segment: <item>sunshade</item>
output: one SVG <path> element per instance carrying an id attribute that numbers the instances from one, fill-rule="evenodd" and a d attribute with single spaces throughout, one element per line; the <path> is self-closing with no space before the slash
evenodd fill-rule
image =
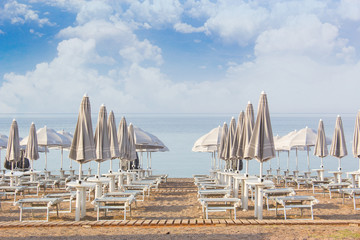
<path id="1" fill-rule="evenodd" d="M 237 171 L 242 170 L 242 156 L 238 156 L 237 153 L 240 146 L 240 139 L 242 132 L 242 131 L 244 124 L 244 115 L 245 117 L 244 111 L 241 111 L 238 117 L 238 119 L 234 138 L 232 147 L 231 152 L 230 158 L 236 161 L 236 169 L 239 170 Z"/>
<path id="2" fill-rule="evenodd" d="M 59 130 L 61 131 L 57 131 L 57 133 L 63 136 L 66 140 L 65 139 L 62 146 L 60 146 L 61 152 L 61 168 L 60 168 L 62 171 L 63 167 L 63 151 L 65 148 L 69 148 L 70 147 L 72 142 L 73 136 L 70 132 L 67 132 L 63 130 Z M 70 159 L 70 169 L 72 169 L 72 163 Z"/>
<path id="3" fill-rule="evenodd" d="M 321 159 L 321 163 L 320 168 L 324 169 L 323 162 L 323 158 L 327 156 L 328 155 L 328 151 L 326 141 L 326 139 L 324 127 L 322 119 L 320 119 L 318 129 L 316 141 L 314 151 L 314 155 L 320 157 Z"/>
<path id="4" fill-rule="evenodd" d="M 262 166 L 263 162 L 267 161 L 276 156 L 275 153 L 274 143 L 271 123 L 269 110 L 268 105 L 267 97 L 265 93 L 266 92 L 262 92 L 259 102 L 257 116 L 252 135 L 248 146 L 245 150 L 244 156 L 248 158 L 254 158 L 260 162 L 260 180 L 262 177 Z"/>
<path id="5" fill-rule="evenodd" d="M 128 152 L 129 150 L 128 157 L 126 160 L 130 162 L 136 160 L 137 156 L 136 154 L 135 137 L 133 125 L 131 122 L 128 128 L 129 145 Z M 127 169 L 130 170 L 130 168 Z"/>
<path id="6" fill-rule="evenodd" d="M 248 175 L 249 161 L 253 158 L 249 158 L 244 155 L 246 149 L 248 145 L 251 138 L 252 133 L 254 125 L 254 114 L 253 105 L 249 102 L 248 102 L 245 113 L 243 126 L 242 133 L 239 140 L 240 141 L 239 146 L 237 153 L 237 156 L 246 160 L 246 166 L 245 175 L 247 176 Z"/>
<path id="7" fill-rule="evenodd" d="M 338 158 L 339 163 L 338 170 L 341 171 L 341 158 L 347 155 L 348 154 L 347 151 L 346 143 L 344 134 L 342 120 L 341 118 L 338 114 L 336 121 L 332 142 L 330 150 L 330 155 L 335 157 Z"/>
<path id="8" fill-rule="evenodd" d="M 353 142 L 352 147 L 353 155 L 354 157 L 359 159 L 359 167 L 358 171 L 360 171 L 360 112 L 359 110 L 355 120 L 355 125 L 354 129 Z"/>
<path id="9" fill-rule="evenodd" d="M 28 140 L 27 143 L 25 151 L 25 158 L 29 158 L 27 159 L 31 160 L 31 170 L 33 170 L 33 161 L 39 159 L 38 146 L 37 136 L 36 132 L 36 128 L 34 123 L 32 123 L 30 127 Z"/>
<path id="10" fill-rule="evenodd" d="M 119 148 L 120 157 L 119 166 L 119 171 L 121 168 L 121 162 L 122 160 L 126 160 L 128 157 L 128 150 L 129 146 L 128 135 L 128 129 L 125 117 L 122 117 L 122 118 L 119 125 L 117 136 L 118 136 Z"/>
<path id="11" fill-rule="evenodd" d="M 2 167 L 1 160 L 1 149 L 7 148 L 8 138 L 6 135 L 0 134 L 0 171 L 1 169 L 1 165 Z"/>
<path id="12" fill-rule="evenodd" d="M 224 122 L 222 129 L 221 139 L 218 153 L 219 159 L 224 159 L 221 156 L 225 154 L 223 152 L 225 151 L 227 135 L 228 133 L 228 127 L 226 122 Z"/>
<path id="13" fill-rule="evenodd" d="M 18 125 L 16 120 L 14 119 L 12 122 L 9 133 L 8 141 L 7 145 L 6 156 L 6 160 L 12 163 L 12 169 L 13 171 L 14 162 L 15 162 L 19 161 L 20 157 L 20 145 L 18 129 Z"/>
<path id="14" fill-rule="evenodd" d="M 80 166 L 79 167 L 79 181 L 81 181 L 82 168 L 82 164 L 93 160 L 96 158 L 95 149 L 94 137 L 91 118 L 91 108 L 89 98 L 86 94 L 83 98 L 80 106 L 78 118 L 71 147 L 70 146 L 69 158 L 74 160 L 78 162 Z"/>
<path id="15" fill-rule="evenodd" d="M 232 170 L 232 168 L 231 159 L 230 159 L 233 142 L 235 136 L 236 126 L 236 122 L 234 117 L 233 116 L 230 122 L 226 138 L 226 144 L 224 148 L 224 151 L 222 152 L 221 159 L 226 160 L 226 168 L 230 170 Z"/>
<path id="16" fill-rule="evenodd" d="M 100 166 L 101 162 L 111 159 L 110 146 L 108 133 L 107 118 L 107 113 L 106 108 L 103 104 L 100 108 L 98 116 L 97 126 L 96 127 L 94 139 L 95 143 L 95 149 L 96 157 L 95 161 L 99 162 L 98 163 L 98 166 L 97 177 L 100 177 Z"/>
<path id="17" fill-rule="evenodd" d="M 108 119 L 108 134 L 110 146 L 111 161 L 110 162 L 110 172 L 112 172 L 112 163 L 113 159 L 119 158 L 120 156 L 118 139 L 117 134 L 116 124 L 115 117 L 113 111 L 110 111 Z"/>

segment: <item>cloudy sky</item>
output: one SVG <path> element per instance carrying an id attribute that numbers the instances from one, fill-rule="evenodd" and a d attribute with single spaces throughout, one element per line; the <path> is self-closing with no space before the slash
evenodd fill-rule
<path id="1" fill-rule="evenodd" d="M 356 113 L 360 107 L 360 0 L 326 1 L 294 1 L 188 0 L 76 0 L 1 0 L 0 5 L 0 113 L 25 112 L 58 112 L 77 113 L 83 93 L 88 93 L 94 111 L 104 103 L 108 109 L 123 113 L 233 113 L 244 109 L 249 100 L 257 104 L 261 91 L 267 91 L 271 113 Z"/>

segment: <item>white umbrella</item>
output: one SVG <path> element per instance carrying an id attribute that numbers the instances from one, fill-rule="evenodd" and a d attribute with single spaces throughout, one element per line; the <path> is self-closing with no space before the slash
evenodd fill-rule
<path id="1" fill-rule="evenodd" d="M 223 153 L 225 150 L 226 146 L 226 142 L 228 131 L 228 127 L 226 122 L 224 122 L 222 129 L 220 144 L 218 152 L 218 155 L 219 159 L 223 159 L 222 156 L 223 155 L 225 154 Z"/>
<path id="2" fill-rule="evenodd" d="M 323 123 L 322 119 L 320 119 L 318 129 L 317 137 L 315 145 L 314 154 L 315 155 L 321 158 L 321 163 L 320 168 L 322 169 L 324 168 L 323 163 L 323 158 L 327 156 L 328 155 L 328 151 L 327 146 L 325 132 Z"/>
<path id="3" fill-rule="evenodd" d="M 252 102 L 248 102 L 245 113 L 243 126 L 242 133 L 240 137 L 240 145 L 238 149 L 237 156 L 241 157 L 246 160 L 246 166 L 245 175 L 248 176 L 248 172 L 249 162 L 252 158 L 245 156 L 245 151 L 248 146 L 249 143 L 252 135 L 254 124 L 254 114 L 253 107 L 251 103 Z"/>
<path id="4" fill-rule="evenodd" d="M 83 98 L 80 106 L 78 118 L 71 147 L 70 146 L 69 158 L 74 160 L 79 163 L 79 182 L 81 182 L 82 174 L 82 164 L 96 159 L 94 138 L 91 117 L 91 108 L 89 98 L 86 94 Z"/>
<path id="5" fill-rule="evenodd" d="M 109 132 L 108 133 L 110 145 L 110 152 L 111 156 L 110 167 L 110 174 L 112 171 L 112 163 L 113 159 L 119 158 L 120 156 L 118 139 L 117 134 L 116 124 L 115 117 L 113 111 L 110 111 L 108 119 L 108 128 Z"/>
<path id="6" fill-rule="evenodd" d="M 239 147 L 240 147 L 240 140 L 243 129 L 244 123 L 244 117 L 245 115 L 243 111 L 241 111 L 238 117 L 238 120 L 234 137 L 231 151 L 230 158 L 236 161 L 236 168 L 238 171 L 242 169 L 242 160 L 243 156 L 239 156 L 237 155 Z"/>
<path id="7" fill-rule="evenodd" d="M 41 146 L 45 147 L 45 165 L 44 170 L 47 170 L 47 148 L 52 147 L 58 147 L 63 146 L 64 142 L 65 143 L 69 141 L 63 136 L 59 134 L 53 129 L 49 128 L 45 125 L 44 127 L 37 130 L 37 135 L 38 145 Z M 29 136 L 28 136 L 21 140 L 20 144 L 23 145 L 27 145 L 28 140 Z"/>
<path id="8" fill-rule="evenodd" d="M 128 129 L 125 117 L 122 117 L 121 121 L 120 122 L 117 135 L 119 144 L 120 159 L 119 164 L 119 170 L 121 170 L 121 165 L 122 160 L 126 160 L 128 157 L 128 147 L 129 149 L 128 143 L 129 145 L 128 136 Z"/>
<path id="9" fill-rule="evenodd" d="M 253 158 L 260 162 L 260 179 L 262 182 L 262 168 L 263 162 L 267 161 L 276 156 L 275 153 L 274 143 L 271 123 L 269 110 L 268 105 L 267 97 L 265 93 L 266 92 L 262 92 L 259 102 L 257 116 L 253 131 L 248 147 L 246 148 L 244 156 L 246 157 Z"/>
<path id="10" fill-rule="evenodd" d="M 25 158 L 29 158 L 27 159 L 31 160 L 31 170 L 33 170 L 33 161 L 39 159 L 38 146 L 37 136 L 36 132 L 36 128 L 34 123 L 32 123 L 29 131 L 29 135 L 25 151 Z"/>
<path id="11" fill-rule="evenodd" d="M 225 160 L 226 162 L 226 168 L 229 170 L 233 170 L 232 168 L 231 151 L 233 147 L 233 141 L 235 136 L 236 126 L 236 122 L 234 117 L 232 117 L 232 118 L 229 125 L 228 132 L 226 138 L 226 143 L 224 151 L 222 152 L 221 159 Z"/>
<path id="12" fill-rule="evenodd" d="M 135 142 L 135 137 L 133 125 L 131 122 L 128 128 L 128 137 L 129 145 L 128 152 L 129 150 L 127 161 L 128 159 L 129 165 L 127 166 L 130 166 L 130 162 L 133 161 L 135 161 L 137 158 Z M 130 167 L 128 167 L 128 170 L 130 170 Z"/>
<path id="13" fill-rule="evenodd" d="M 287 166 L 287 171 L 289 171 L 290 152 L 291 149 L 299 147 L 297 146 L 290 147 L 292 146 L 290 146 L 292 139 L 297 133 L 297 131 L 295 130 L 290 132 L 284 136 L 278 139 L 275 139 L 274 137 L 274 142 L 275 150 L 279 152 L 280 151 L 285 151 L 288 153 Z M 296 170 L 298 170 L 298 159 L 296 159 Z"/>
<path id="14" fill-rule="evenodd" d="M 352 147 L 353 155 L 354 157 L 359 159 L 359 167 L 358 171 L 360 171 L 360 112 L 359 110 L 355 120 L 355 125 L 354 129 L 353 142 Z"/>
<path id="15" fill-rule="evenodd" d="M 333 138 L 330 150 L 330 155 L 335 157 L 338 158 L 339 164 L 338 170 L 341 171 L 341 158 L 347 155 L 348 154 L 347 151 L 345 138 L 344 134 L 342 121 L 340 116 L 338 114 L 336 121 Z"/>
<path id="16" fill-rule="evenodd" d="M 111 158 L 110 147 L 108 132 L 107 119 L 107 115 L 106 106 L 102 105 L 99 112 L 97 124 L 95 132 L 94 140 L 95 144 L 96 161 L 98 162 L 98 167 L 97 176 L 99 179 L 100 175 L 100 166 L 101 162 L 105 161 Z"/>
<path id="17" fill-rule="evenodd" d="M 62 146 L 60 146 L 61 152 L 61 171 L 63 168 L 63 151 L 66 147 L 66 149 L 70 147 L 72 142 L 73 136 L 70 132 L 67 132 L 63 130 L 58 131 L 56 132 L 64 137 Z M 72 169 L 72 162 L 70 159 L 70 169 Z"/>
<path id="18" fill-rule="evenodd" d="M 9 133 L 8 144 L 7 142 L 6 160 L 12 163 L 12 170 L 13 172 L 14 162 L 15 162 L 19 161 L 20 157 L 20 145 L 18 129 L 17 121 L 14 119 L 12 122 Z"/>

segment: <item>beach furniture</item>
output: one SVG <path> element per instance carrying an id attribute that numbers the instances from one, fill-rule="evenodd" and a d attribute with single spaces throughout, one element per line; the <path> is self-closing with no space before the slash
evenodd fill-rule
<path id="1" fill-rule="evenodd" d="M 274 188 L 272 189 L 264 189 L 263 192 L 263 196 L 264 196 L 266 200 L 267 210 L 275 210 L 274 208 L 270 208 L 269 205 L 269 200 L 274 200 L 278 197 L 285 196 L 292 196 L 296 195 L 296 194 L 293 188 Z"/>
<path id="2" fill-rule="evenodd" d="M 52 207 L 56 207 L 57 217 L 59 217 L 59 210 L 58 212 L 60 202 L 64 199 L 60 198 L 24 198 L 16 202 L 16 205 L 19 206 L 20 210 L 20 221 L 22 221 L 23 217 L 22 217 L 24 209 L 25 210 L 31 210 L 32 214 L 34 210 L 40 210 L 45 209 L 46 211 L 46 221 L 49 221 L 49 216 L 50 210 Z"/>
<path id="3" fill-rule="evenodd" d="M 360 188 L 341 188 L 343 189 L 339 189 L 339 193 L 342 194 L 343 200 L 343 205 L 345 202 L 345 195 L 346 195 L 353 199 L 353 202 L 354 210 L 360 210 L 360 208 L 357 208 L 356 205 L 356 199 L 360 199 Z"/>
<path id="4" fill-rule="evenodd" d="M 313 205 L 319 202 L 318 201 L 314 196 L 286 196 L 284 197 L 276 197 L 275 200 L 276 204 L 275 209 L 276 216 L 278 216 L 278 205 L 281 205 L 284 212 L 284 219 L 287 220 L 287 213 L 286 211 L 291 209 L 298 208 L 301 210 L 301 217 L 303 214 L 303 209 L 305 208 L 309 208 L 311 212 L 311 220 L 313 220 Z"/>
<path id="5" fill-rule="evenodd" d="M 28 187 L 24 186 L 0 186 L 0 192 L 4 192 L 7 198 L 8 195 L 12 195 L 14 199 L 14 202 L 16 202 L 16 198 L 17 194 L 21 193 L 25 192 L 23 191 Z"/>
<path id="6" fill-rule="evenodd" d="M 123 185 L 123 189 L 122 190 L 126 192 L 133 191 L 141 191 L 142 193 L 143 199 L 139 201 L 143 201 L 145 200 L 145 196 L 150 196 L 150 190 L 149 186 L 145 185 Z"/>
<path id="7" fill-rule="evenodd" d="M 317 180 L 313 179 L 311 182 L 312 187 L 313 191 L 313 194 L 317 194 L 315 192 L 315 187 L 317 187 L 321 188 L 321 185 L 328 184 L 330 183 L 330 180 Z"/>
<path id="8" fill-rule="evenodd" d="M 108 210 L 116 210 L 116 209 L 125 211 L 124 212 L 124 220 L 126 220 L 126 215 L 128 210 L 129 211 L 131 215 L 131 204 L 135 202 L 136 200 L 134 196 L 124 197 L 106 197 L 104 196 L 100 198 L 95 198 L 93 202 L 92 203 L 95 207 L 97 210 L 97 221 L 101 220 L 100 219 L 100 211 L 101 209 L 105 210 L 105 217 Z"/>
<path id="9" fill-rule="evenodd" d="M 230 217 L 231 215 L 231 209 L 234 213 L 234 219 L 236 219 L 236 210 L 241 204 L 241 200 L 238 198 L 200 198 L 199 201 L 200 202 L 202 206 L 202 210 L 205 215 L 205 218 L 208 219 L 208 213 L 211 212 L 225 212 L 230 209 Z"/>
<path id="10" fill-rule="evenodd" d="M 332 197 L 331 193 L 334 192 L 339 192 L 340 189 L 344 188 L 348 188 L 350 185 L 350 183 L 342 182 L 338 183 L 334 183 L 324 184 L 320 186 L 322 187 L 324 191 L 326 190 L 329 192 L 330 200 Z"/>
<path id="11" fill-rule="evenodd" d="M 72 203 L 75 198 L 76 200 L 76 192 L 74 191 L 70 192 L 60 193 L 54 193 L 45 195 L 44 197 L 47 198 L 62 198 L 63 200 L 63 202 L 69 202 L 69 210 L 65 211 L 58 211 L 60 212 L 64 212 L 71 213 L 72 209 Z"/>
<path id="12" fill-rule="evenodd" d="M 229 198 L 231 194 L 231 190 L 229 189 L 208 189 L 206 190 L 199 190 L 198 193 L 198 198 L 209 198 L 211 196 L 221 198 Z"/>

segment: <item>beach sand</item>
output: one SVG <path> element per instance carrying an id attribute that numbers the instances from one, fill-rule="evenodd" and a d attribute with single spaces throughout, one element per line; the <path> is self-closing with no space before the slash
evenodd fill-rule
<path id="1" fill-rule="evenodd" d="M 356 221 L 351 222 L 351 220 L 360 220 L 360 212 L 353 209 L 352 200 L 345 200 L 345 204 L 341 204 L 343 199 L 336 195 L 331 200 L 328 195 L 319 194 L 315 195 L 319 202 L 314 208 L 314 220 L 347 220 L 340 224 L 332 224 L 312 225 L 310 220 L 295 221 L 289 219 L 295 224 L 285 225 L 280 220 L 278 224 L 267 224 L 261 225 L 257 224 L 241 225 L 226 224 L 223 220 L 230 219 L 229 213 L 210 213 L 209 218 L 216 219 L 212 225 L 201 224 L 193 225 L 160 225 L 166 220 L 171 221 L 179 219 L 185 221 L 196 219 L 201 223 L 203 218 L 200 204 L 197 200 L 197 192 L 192 179 L 182 178 L 169 178 L 167 183 L 163 183 L 158 190 L 153 191 L 150 197 L 143 202 L 138 201 L 131 214 L 127 219 L 140 221 L 144 220 L 161 223 L 156 225 L 128 226 L 93 226 L 89 224 L 78 226 L 58 226 L 54 224 L 50 227 L 0 227 L 0 239 L 353 239 L 360 238 L 360 229 Z M 0 217 L 0 222 L 19 222 L 19 208 L 3 202 Z M 70 213 L 61 213 L 58 219 L 55 214 L 51 214 L 50 222 L 54 223 L 69 222 L 74 220 L 74 211 Z M 243 211 L 239 210 L 237 214 L 238 219 L 254 220 L 253 202 L 249 200 L 249 211 Z M 92 205 L 88 202 L 86 217 L 82 220 L 96 222 L 96 213 Z M 270 220 L 283 219 L 283 213 L 276 217 L 274 211 L 268 211 L 264 209 L 264 220 Z M 110 213 L 105 218 L 103 213 L 101 219 L 114 220 L 122 220 L 123 214 L 115 211 Z M 291 218 L 299 218 L 299 210 L 290 211 Z M 301 190 L 296 193 L 302 195 L 311 195 L 312 191 Z M 45 216 L 44 212 L 34 214 L 36 220 Z M 25 213 L 24 219 L 33 220 L 31 213 Z M 309 211 L 305 211 L 305 217 L 309 217 Z M 67 202 L 63 207 L 68 207 Z"/>

